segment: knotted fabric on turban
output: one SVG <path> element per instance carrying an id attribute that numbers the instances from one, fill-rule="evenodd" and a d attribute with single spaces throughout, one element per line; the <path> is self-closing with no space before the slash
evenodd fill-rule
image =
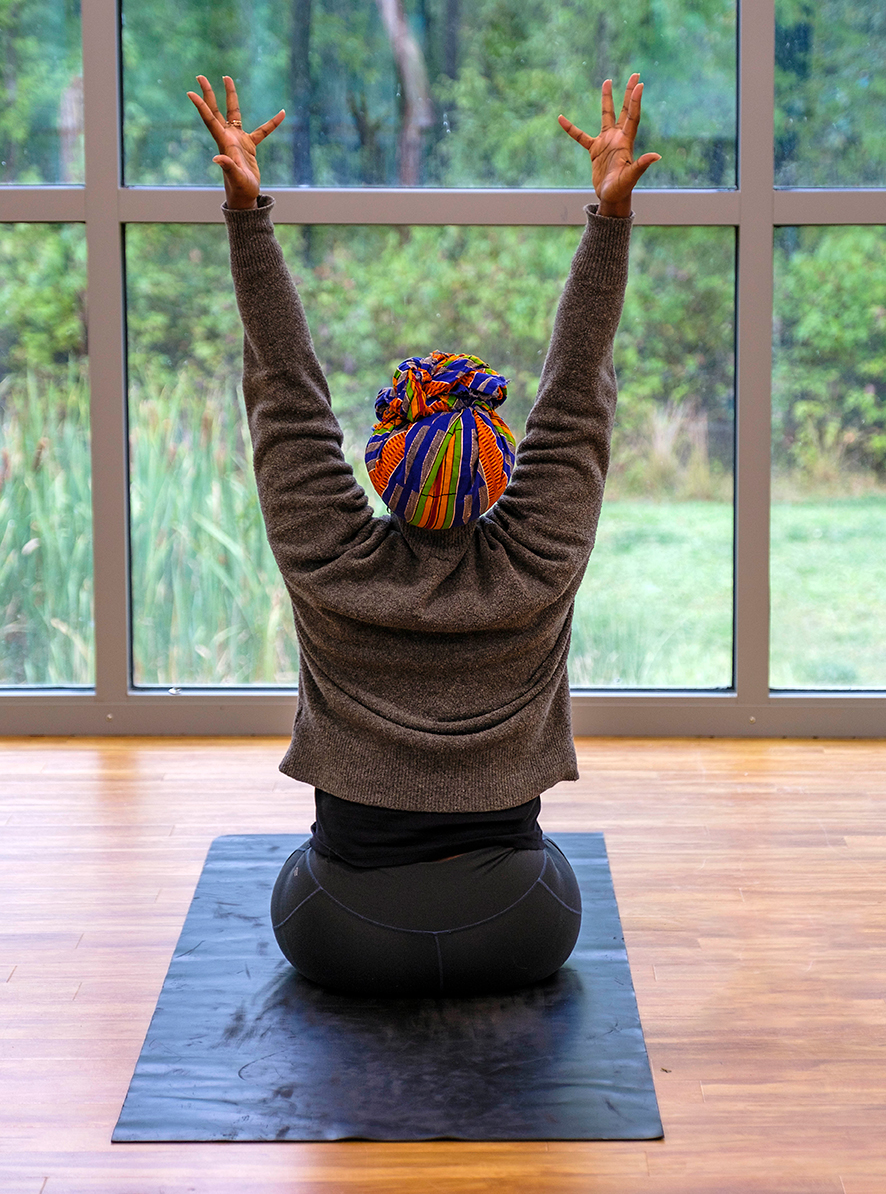
<path id="1" fill-rule="evenodd" d="M 406 359 L 394 373 L 391 386 L 380 391 L 376 401 L 377 419 L 364 456 L 371 482 L 390 510 L 415 526 L 437 530 L 469 524 L 491 507 L 503 493 L 512 472 L 515 449 L 515 437 L 495 410 L 507 397 L 507 381 L 476 356 L 435 352 L 426 357 Z"/>

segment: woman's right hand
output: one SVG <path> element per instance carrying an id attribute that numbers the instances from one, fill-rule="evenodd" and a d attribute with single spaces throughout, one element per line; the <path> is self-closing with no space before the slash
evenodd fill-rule
<path id="1" fill-rule="evenodd" d="M 198 74 L 197 78 L 202 90 L 202 98 L 192 91 L 188 93 L 221 152 L 212 159 L 223 169 L 227 207 L 233 209 L 248 209 L 256 207 L 260 186 L 260 174 L 256 156 L 256 146 L 276 129 L 286 116 L 283 110 L 251 133 L 242 130 L 238 99 L 233 79 L 224 76 L 227 118 L 222 118 L 212 89 L 206 77 Z"/>

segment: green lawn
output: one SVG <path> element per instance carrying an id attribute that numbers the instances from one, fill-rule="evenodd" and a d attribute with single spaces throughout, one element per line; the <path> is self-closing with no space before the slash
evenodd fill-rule
<path id="1" fill-rule="evenodd" d="M 772 516 L 771 683 L 775 688 L 862 689 L 886 688 L 886 496 L 880 494 L 852 499 L 774 503 Z"/>
<path id="2" fill-rule="evenodd" d="M 731 504 L 707 502 L 657 502 L 645 500 L 619 500 L 605 502 L 594 552 L 576 603 L 570 673 L 573 686 L 725 688 L 732 684 L 732 561 L 733 517 Z"/>
<path id="3" fill-rule="evenodd" d="M 590 567 L 577 600 L 570 674 L 575 686 L 717 688 L 731 684 L 732 560 L 732 507 L 726 503 L 637 501 L 606 502 Z M 777 688 L 826 689 L 883 689 L 886 681 L 886 494 L 867 497 L 775 503 L 772 511 L 771 684 Z"/>

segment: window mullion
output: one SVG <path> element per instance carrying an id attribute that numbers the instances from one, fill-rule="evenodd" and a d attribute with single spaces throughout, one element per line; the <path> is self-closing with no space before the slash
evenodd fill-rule
<path id="1" fill-rule="evenodd" d="M 769 543 L 773 207 L 774 0 L 742 0 L 739 16 L 739 164 L 740 210 L 737 274 L 735 615 L 735 684 L 740 705 L 758 706 L 769 699 Z"/>
<path id="2" fill-rule="evenodd" d="M 82 0 L 85 152 L 85 193 L 87 228 L 89 345 L 96 652 L 96 695 L 102 703 L 125 702 L 129 682 L 128 472 L 125 385 L 123 252 L 118 203 L 121 163 L 118 11 L 116 0 Z"/>
<path id="3" fill-rule="evenodd" d="M 587 190 L 453 190 L 331 189 L 266 188 L 275 198 L 274 221 L 278 224 L 356 224 L 548 226 L 581 225 L 585 222 L 584 205 L 595 200 L 589 179 Z M 119 190 L 119 216 L 124 223 L 204 223 L 221 221 L 222 188 L 133 187 Z M 698 190 L 665 191 L 639 190 L 635 193 L 635 207 L 638 223 L 666 226 L 735 225 L 739 217 L 739 198 L 736 191 Z"/>

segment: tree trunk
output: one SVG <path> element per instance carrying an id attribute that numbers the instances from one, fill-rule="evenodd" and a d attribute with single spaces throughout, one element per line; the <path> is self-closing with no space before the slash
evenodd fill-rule
<path id="1" fill-rule="evenodd" d="M 401 83 L 403 99 L 402 125 L 399 141 L 399 183 L 404 186 L 416 186 L 420 185 L 422 137 L 424 132 L 433 125 L 434 117 L 427 71 L 423 53 L 408 25 L 401 0 L 376 0 L 391 46 Z"/>
<path id="2" fill-rule="evenodd" d="M 353 94 L 348 97 L 349 109 L 356 128 L 360 147 L 360 177 L 364 185 L 375 186 L 384 184 L 384 157 L 379 136 L 382 121 L 370 119 L 368 103 L 364 92 L 358 98 Z"/>
<path id="3" fill-rule="evenodd" d="M 311 0 L 293 0 L 293 24 L 290 60 L 291 88 L 292 97 L 291 138 L 293 157 L 293 182 L 297 185 L 313 185 L 314 180 L 311 156 L 310 131 L 310 108 L 312 97 L 309 56 L 311 17 Z"/>
<path id="4" fill-rule="evenodd" d="M 59 109 L 59 133 L 60 141 L 59 164 L 60 182 L 66 183 L 82 182 L 83 128 L 83 83 L 82 76 L 73 76 L 69 85 L 62 93 Z"/>
<path id="5" fill-rule="evenodd" d="M 445 12 L 444 47 L 444 73 L 453 81 L 457 76 L 459 64 L 461 5 L 461 0 L 447 0 Z"/>

